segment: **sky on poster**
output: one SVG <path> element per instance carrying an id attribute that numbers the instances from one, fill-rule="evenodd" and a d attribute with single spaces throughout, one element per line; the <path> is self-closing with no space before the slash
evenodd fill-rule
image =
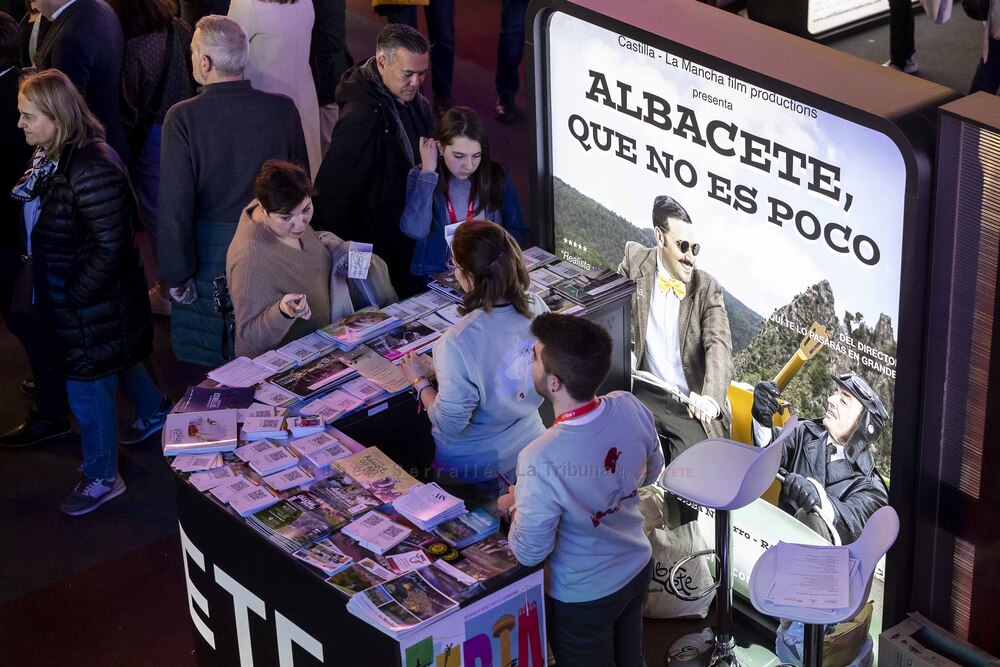
<path id="1" fill-rule="evenodd" d="M 550 23 L 550 99 L 554 175 L 637 226 L 650 228 L 651 201 L 657 194 L 667 194 L 677 199 L 691 215 L 703 247 L 697 265 L 717 277 L 725 289 L 763 316 L 790 302 L 795 295 L 825 278 L 832 284 L 838 317 L 846 311 L 861 312 L 871 325 L 884 312 L 897 328 L 905 177 L 904 161 L 893 141 L 880 133 L 817 109 L 815 118 L 750 96 L 751 84 L 744 93 L 666 63 L 670 56 L 656 48 L 656 59 L 621 47 L 619 35 L 558 12 Z M 843 194 L 839 202 L 806 190 L 805 180 L 797 186 L 777 177 L 777 160 L 769 173 L 741 164 L 738 159 L 720 156 L 714 151 L 587 98 L 592 82 L 591 69 L 605 73 L 613 98 L 617 99 L 619 79 L 632 86 L 631 107 L 641 102 L 645 90 L 670 102 L 674 124 L 679 118 L 678 105 L 694 109 L 700 130 L 716 119 L 840 167 L 842 190 L 854 196 L 850 211 L 845 213 Z M 855 236 L 863 234 L 875 240 L 882 256 L 875 266 L 866 266 L 851 254 L 840 254 L 829 248 L 822 238 L 807 241 L 789 221 L 780 227 L 768 221 L 769 195 L 814 214 L 822 224 L 850 225 Z M 568 128 L 573 114 L 636 139 L 636 165 L 596 148 L 586 151 Z M 708 171 L 757 189 L 758 211 L 751 215 L 708 197 Z M 699 183 L 686 189 L 677 179 L 647 170 L 646 144 L 694 164 Z M 731 101 L 733 111 L 693 97 L 696 91 Z"/>

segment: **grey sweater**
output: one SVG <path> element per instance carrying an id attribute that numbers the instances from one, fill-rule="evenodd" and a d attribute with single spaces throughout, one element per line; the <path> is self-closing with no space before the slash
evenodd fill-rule
<path id="1" fill-rule="evenodd" d="M 309 333 L 330 322 L 330 291 L 331 255 L 310 226 L 301 238 L 302 249 L 298 250 L 281 242 L 255 214 L 261 211 L 255 199 L 244 211 L 227 254 L 226 271 L 236 321 L 235 348 L 237 355 L 254 357 Z M 277 307 L 284 294 L 304 293 L 313 315 L 309 320 L 285 318 Z"/>

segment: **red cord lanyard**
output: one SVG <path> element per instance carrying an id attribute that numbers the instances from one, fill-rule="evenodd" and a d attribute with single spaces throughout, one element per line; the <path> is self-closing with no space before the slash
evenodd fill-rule
<path id="1" fill-rule="evenodd" d="M 584 405 L 573 410 L 568 411 L 559 415 L 554 421 L 554 425 L 583 416 L 591 412 L 597 408 L 600 402 L 600 398 L 594 398 L 592 401 Z"/>
<path id="2" fill-rule="evenodd" d="M 451 224 L 455 224 L 458 222 L 456 214 L 448 193 L 446 188 L 444 195 L 446 202 L 446 207 L 450 218 Z M 470 189 L 469 201 L 468 202 L 466 222 L 472 220 L 475 210 L 475 203 L 473 194 Z"/>

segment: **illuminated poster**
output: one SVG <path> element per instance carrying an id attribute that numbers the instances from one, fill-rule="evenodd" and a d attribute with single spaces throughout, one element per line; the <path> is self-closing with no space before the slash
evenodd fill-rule
<path id="1" fill-rule="evenodd" d="M 698 335 L 728 342 L 725 363 L 693 352 L 699 372 L 688 368 L 688 348 L 701 344 L 686 335 L 660 344 L 680 346 L 680 354 L 691 385 L 723 384 L 719 399 L 733 438 L 758 445 L 772 434 L 750 417 L 756 388 L 766 381 L 803 422 L 784 461 L 781 477 L 767 497 L 734 516 L 736 590 L 744 592 L 751 567 L 763 549 L 779 540 L 852 543 L 872 512 L 888 502 L 906 171 L 900 149 L 885 135 L 823 109 L 712 68 L 684 53 L 670 53 L 558 12 L 550 17 L 547 32 L 549 130 L 555 251 L 562 258 L 587 268 L 603 265 L 629 272 L 644 262 L 656 269 L 657 246 L 683 251 L 677 268 L 687 274 L 688 303 L 705 303 L 700 285 L 721 284 L 725 321 L 702 326 Z M 654 233 L 651 213 L 668 198 L 681 207 L 690 221 Z M 671 292 L 670 280 L 658 286 L 651 277 L 648 289 L 640 282 L 633 319 L 655 307 L 655 289 Z M 648 356 L 659 340 L 653 324 L 638 323 L 646 337 L 643 358 L 634 359 L 640 370 L 655 365 Z M 826 445 L 835 445 L 831 459 L 825 463 Z"/>

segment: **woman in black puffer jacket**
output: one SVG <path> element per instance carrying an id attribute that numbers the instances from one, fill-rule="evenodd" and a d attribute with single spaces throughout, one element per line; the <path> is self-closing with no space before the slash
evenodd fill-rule
<path id="1" fill-rule="evenodd" d="M 68 77 L 54 69 L 27 76 L 19 86 L 18 105 L 27 143 L 36 147 L 31 166 L 11 194 L 24 203 L 24 220 L 28 250 L 34 269 L 34 308 L 47 333 L 51 365 L 65 376 L 70 407 L 80 426 L 84 461 L 82 478 L 60 507 L 71 516 L 86 513 L 125 491 L 125 486 L 117 472 L 117 431 L 115 395 L 119 380 L 136 408 L 136 419 L 126 430 L 122 442 L 137 442 L 161 427 L 171 404 L 156 388 L 141 361 L 152 353 L 151 317 L 144 276 L 134 237 L 135 203 L 124 166 L 116 152 L 103 141 L 103 130 Z"/>

